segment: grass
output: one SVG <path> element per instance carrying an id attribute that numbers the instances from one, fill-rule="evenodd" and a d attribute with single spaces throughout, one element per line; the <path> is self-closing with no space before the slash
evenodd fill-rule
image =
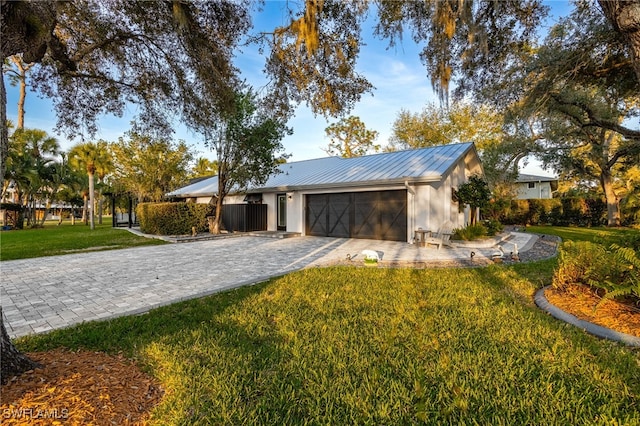
<path id="1" fill-rule="evenodd" d="M 96 225 L 93 231 L 87 226 L 78 221 L 75 225 L 64 223 L 58 227 L 56 223 L 51 222 L 46 224 L 44 228 L 4 231 L 0 232 L 0 260 L 12 260 L 66 254 L 74 252 L 116 249 L 146 245 L 165 244 L 161 241 L 137 236 L 123 229 L 113 229 L 110 224 Z"/>
<path id="2" fill-rule="evenodd" d="M 44 350 L 56 347 L 122 352 L 138 359 L 164 386 L 168 394 L 152 415 L 157 424 L 405 424 L 410 423 L 555 424 L 606 423 L 639 424 L 640 367 L 638 354 L 616 344 L 600 340 L 544 314 L 531 303 L 534 291 L 551 277 L 554 260 L 531 264 L 473 269 L 427 270 L 335 267 L 300 271 L 262 284 L 154 310 L 145 315 L 92 323 L 18 341 L 21 350 Z"/>
<path id="3" fill-rule="evenodd" d="M 593 228 L 571 227 L 539 226 L 527 226 L 528 232 L 560 236 L 564 240 L 581 241 L 585 241 L 608 244 L 617 243 L 622 239 L 629 238 L 629 236 L 635 236 L 635 238 L 640 238 L 640 230 L 628 228 L 615 228 L 597 227 Z"/>
<path id="4" fill-rule="evenodd" d="M 532 302 L 534 291 L 551 280 L 555 259 L 540 262 L 472 269 L 441 269 L 429 270 L 337 267 L 308 269 L 256 285 L 156 309 L 147 314 L 91 323 L 17 340 L 18 349 L 29 351 L 57 348 L 83 349 L 128 354 L 162 382 L 167 394 L 152 416 L 156 424 L 485 424 L 640 424 L 640 353 L 614 343 L 600 340 L 543 313 Z"/>

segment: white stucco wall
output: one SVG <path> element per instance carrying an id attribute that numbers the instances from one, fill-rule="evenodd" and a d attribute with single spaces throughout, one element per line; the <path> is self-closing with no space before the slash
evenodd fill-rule
<path id="1" fill-rule="evenodd" d="M 518 192 L 517 199 L 549 199 L 553 197 L 552 195 L 551 184 L 550 182 L 538 181 L 540 182 L 531 182 L 535 188 L 529 188 L 529 182 L 519 183 L 518 186 Z"/>
<path id="2" fill-rule="evenodd" d="M 262 192 L 262 202 L 267 205 L 267 230 L 272 231 L 277 230 L 277 194 L 287 194 L 287 231 L 305 234 L 305 195 L 313 194 L 397 190 L 407 190 L 407 241 L 412 242 L 414 231 L 420 227 L 424 229 L 437 230 L 442 223 L 449 220 L 457 227 L 463 227 L 469 220 L 469 209 L 459 212 L 457 203 L 452 201 L 452 189 L 467 181 L 468 177 L 475 173 L 482 173 L 480 164 L 471 157 L 459 161 L 442 182 L 402 185 L 354 187 L 283 192 Z M 225 197 L 225 203 L 232 204 L 244 203 L 245 194 Z M 209 198 L 196 200 L 198 202 L 209 202 Z"/>

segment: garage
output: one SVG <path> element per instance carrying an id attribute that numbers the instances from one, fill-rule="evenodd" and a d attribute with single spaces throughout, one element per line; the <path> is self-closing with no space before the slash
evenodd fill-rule
<path id="1" fill-rule="evenodd" d="M 400 241 L 407 241 L 407 190 L 391 190 L 385 191 L 334 193 L 320 194 L 306 194 L 306 235 L 319 236 Z"/>

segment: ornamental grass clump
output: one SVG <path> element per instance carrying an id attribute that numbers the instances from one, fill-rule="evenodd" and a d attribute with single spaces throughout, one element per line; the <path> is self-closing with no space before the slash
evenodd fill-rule
<path id="1" fill-rule="evenodd" d="M 474 225 L 469 225 L 463 228 L 454 229 L 452 238 L 456 240 L 461 240 L 470 241 L 480 239 L 485 237 L 488 235 L 487 228 L 482 224 L 479 223 Z"/>

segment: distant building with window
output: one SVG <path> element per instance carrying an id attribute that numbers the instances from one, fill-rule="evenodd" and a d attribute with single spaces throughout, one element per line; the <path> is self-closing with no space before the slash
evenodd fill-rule
<path id="1" fill-rule="evenodd" d="M 524 174 L 520 174 L 516 182 L 518 188 L 517 199 L 549 199 L 553 197 L 553 192 L 557 191 L 558 187 L 558 180 L 557 178 Z"/>

